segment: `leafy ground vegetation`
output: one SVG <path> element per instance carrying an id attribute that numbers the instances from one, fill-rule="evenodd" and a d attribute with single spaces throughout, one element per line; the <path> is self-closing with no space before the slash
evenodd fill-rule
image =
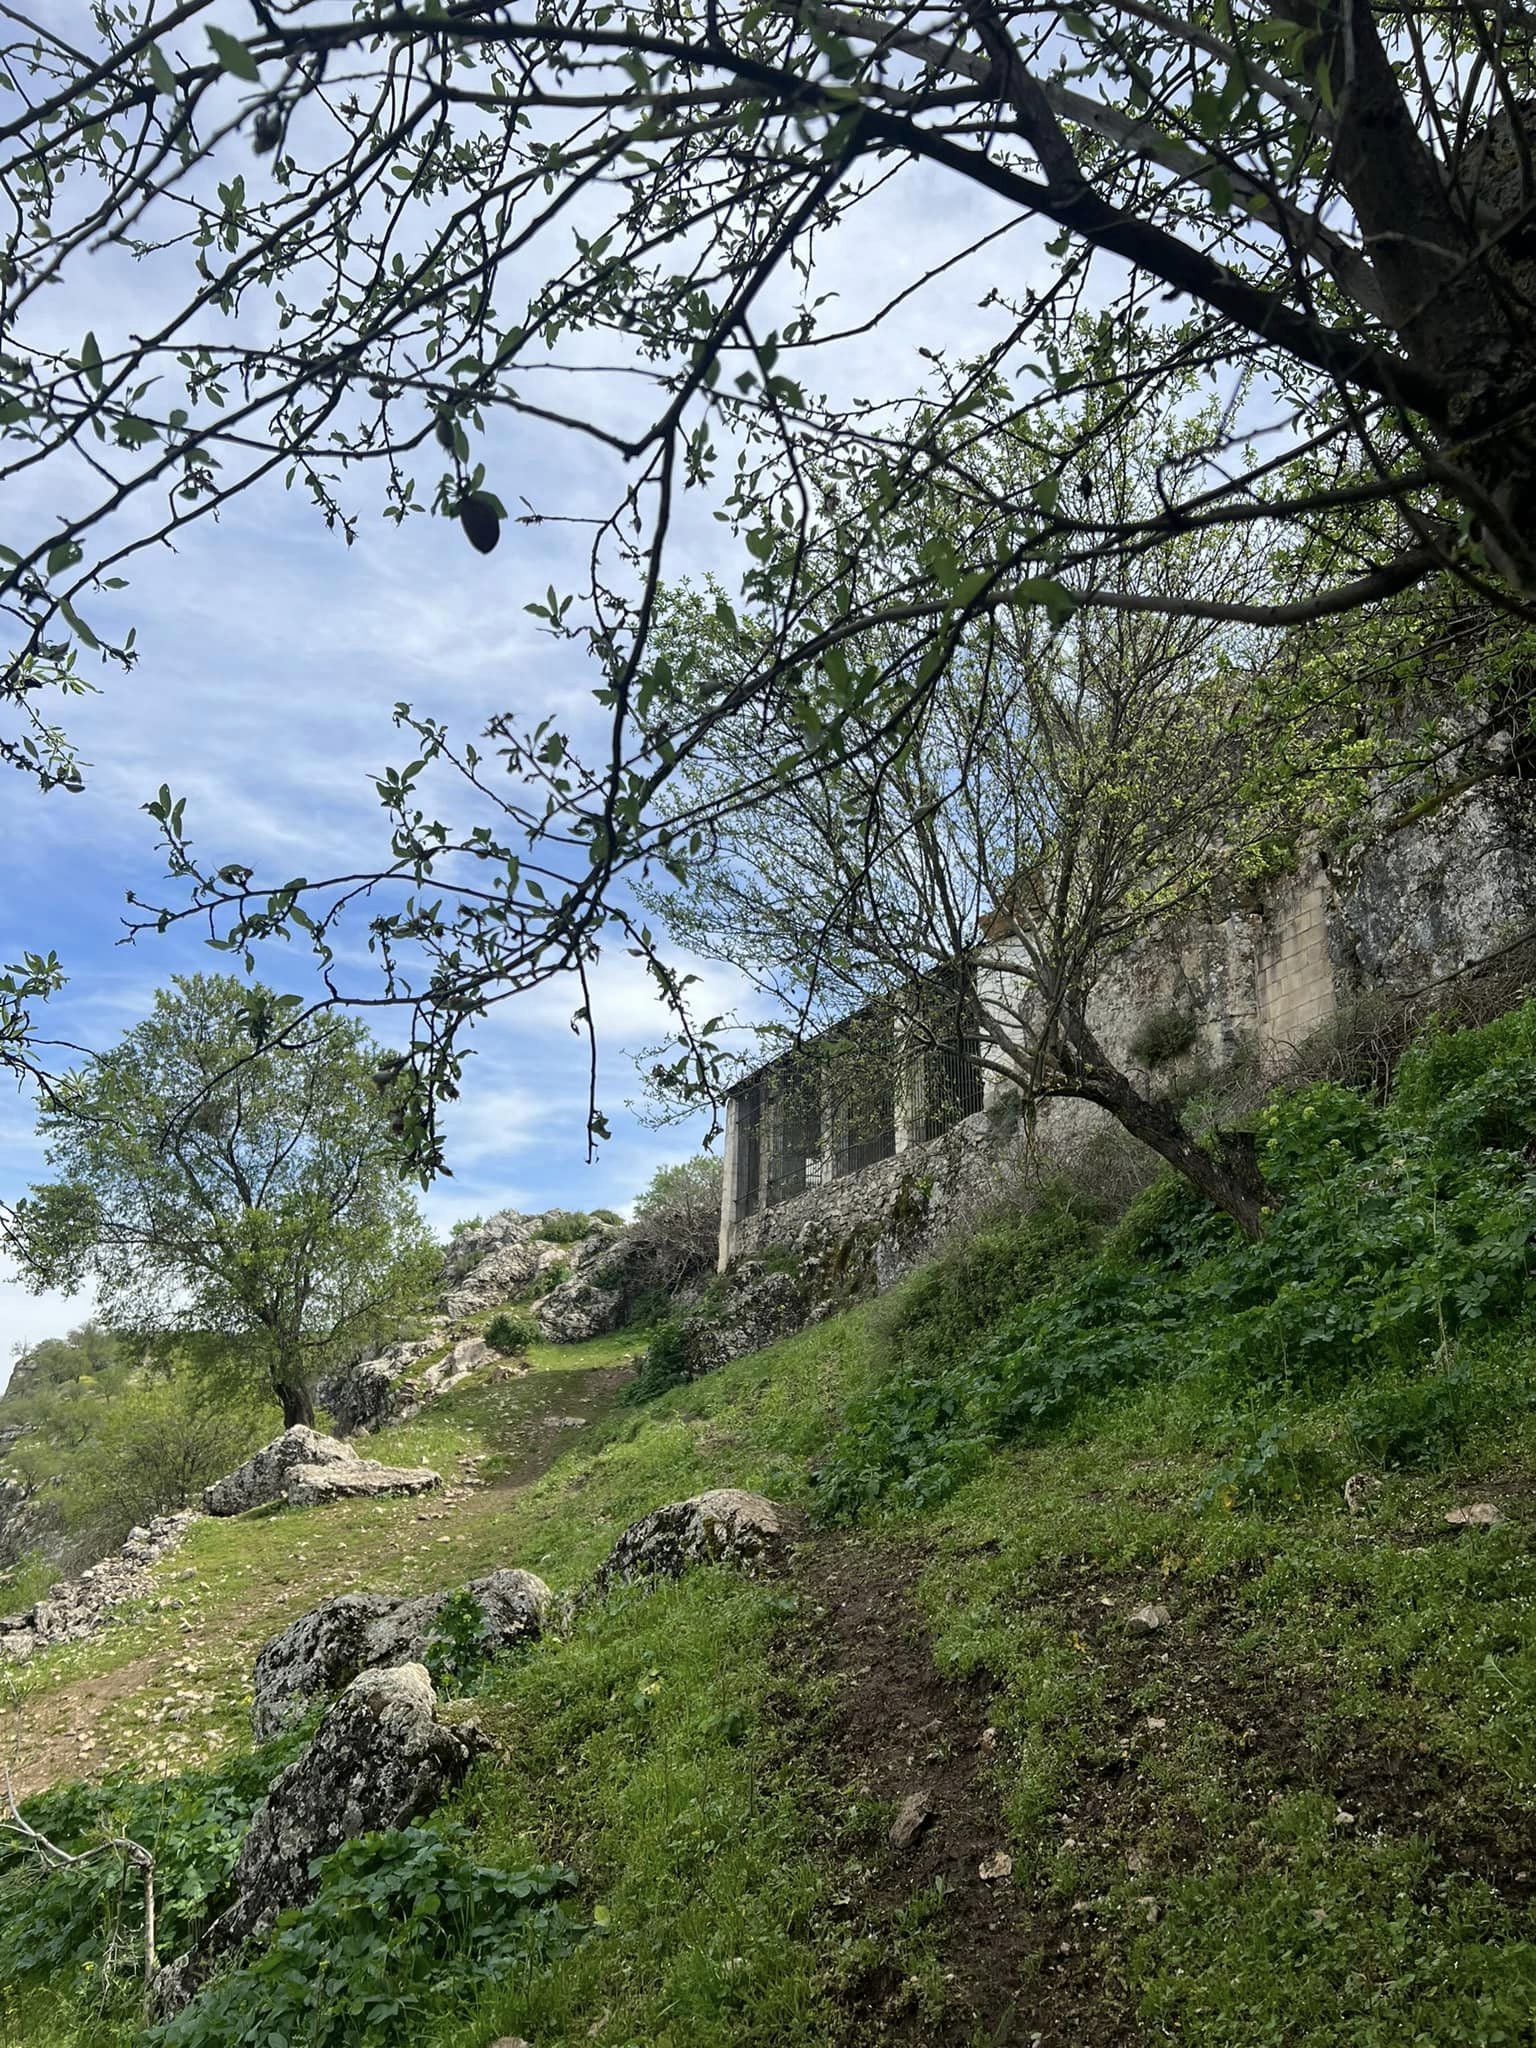
<path id="1" fill-rule="evenodd" d="M 545 2048 L 892 2042 L 1409 2048 L 1526 2043 L 1536 1994 L 1536 1507 L 1531 1236 L 1536 1200 L 1536 1005 L 1475 1031 L 1437 1033 L 1410 1052 L 1386 1104 L 1329 1084 L 1273 1098 L 1257 1134 L 1277 1206 L 1260 1245 L 1161 1183 L 1119 1219 L 1091 1213 L 1067 1188 L 958 1247 L 896 1292 L 636 1409 L 618 1403 L 619 1349 L 537 1353 L 526 1377 L 469 1387 L 383 1439 L 379 1455 L 479 1459 L 482 1481 L 451 1504 L 263 1515 L 200 1530 L 160 1576 L 196 1566 L 210 1754 L 191 1771 L 109 1750 L 127 1769 L 80 1787 L 64 1754 L 27 1812 L 72 1846 L 115 1826 L 158 1849 L 170 1947 L 217 1905 L 245 1816 L 279 1756 L 250 1754 L 239 1725 L 251 1647 L 275 1625 L 342 1584 L 445 1585 L 485 1563 L 520 1563 L 573 1588 L 633 1516 L 710 1483 L 753 1486 L 805 1511 L 805 1538 L 786 1574 L 756 1581 L 717 1571 L 580 1608 L 568 1632 L 488 1667 L 445 1646 L 497 1748 L 425 1827 L 352 1845 L 325 1868 L 320 1897 L 162 2037 L 180 2043 L 485 2043 L 510 2032 Z M 43 1881 L 13 1848 L 0 1872 L 4 2039 L 72 2047 L 137 2040 L 137 1879 L 111 1859 Z M 62 1702 L 95 1685 L 105 1724 L 163 1698 L 171 1611 L 38 1661 L 23 1681 L 17 1756 Z M 902 1850 L 887 1836 L 911 1793 L 928 1816 Z M 1448 1525 L 1448 1510 L 1486 1500 L 1502 1517 L 1488 1527 Z M 582 1400 L 584 1429 L 544 1428 Z"/>

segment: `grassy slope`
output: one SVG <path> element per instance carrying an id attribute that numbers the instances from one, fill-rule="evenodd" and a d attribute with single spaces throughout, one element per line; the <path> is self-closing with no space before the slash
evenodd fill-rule
<path id="1" fill-rule="evenodd" d="M 1027 1924 L 1018 2009 L 1047 2040 L 1302 2048 L 1530 2042 L 1536 1997 L 1535 1846 L 1530 1817 L 1536 1762 L 1536 1609 L 1532 1605 L 1536 1427 L 1528 1411 L 1425 1473 L 1391 1479 L 1366 1516 L 1350 1518 L 1333 1490 L 1271 1510 L 1194 1506 L 1225 1440 L 1197 1386 L 1175 1384 L 1106 1402 L 1051 1441 L 995 1453 L 968 1486 L 909 1528 L 926 1556 L 918 1589 L 944 1666 L 986 1673 L 1000 1737 L 991 1768 L 1016 1865 L 1005 1910 Z M 702 1571 L 679 1586 L 590 1610 L 572 1634 L 491 1675 L 480 1711 L 504 1749 L 478 1767 L 453 1809 L 488 1860 L 569 1859 L 610 1932 L 526 1983 L 500 1983 L 422 2038 L 477 2048 L 500 2033 L 525 2034 L 541 2048 L 750 2048 L 841 2039 L 847 1995 L 878 1947 L 904 1990 L 903 2039 L 923 2039 L 949 2001 L 943 1913 L 866 1910 L 884 1822 L 823 1770 L 827 1684 L 811 1675 L 820 1615 L 788 1584 Z M 848 1399 L 869 1375 L 868 1316 L 856 1311 L 636 1412 L 614 1412 L 524 1488 L 474 1492 L 442 1525 L 369 1510 L 258 1517 L 198 1536 L 205 1636 L 224 1639 L 212 1670 L 221 1740 L 233 1740 L 247 1640 L 341 1583 L 443 1584 L 489 1562 L 521 1562 L 570 1587 L 635 1514 L 706 1484 L 743 1484 L 798 1501 Z M 515 1479 L 523 1454 L 493 1390 L 461 1393 L 378 1444 L 384 1456 L 500 1455 Z M 166 1631 L 160 1616 L 55 1663 L 56 1676 L 122 1676 Z M 1082 2034 L 1052 2032 L 1052 1972 L 1064 1947 L 1099 2003 Z M 1442 1521 L 1455 1503 L 1487 1497 L 1505 1509 L 1502 1527 L 1456 1535 Z M 577 1361 L 550 1355 L 529 1382 L 557 1411 Z M 30 2008 L 9 2039 L 62 2044 L 84 2036 Z M 1124 1615 L 1147 1600 L 1167 1603 L 1172 1625 L 1143 1642 L 1126 1634 Z M 1490 1370 L 1528 1375 L 1529 1338 L 1511 1327 Z M 849 2039 L 880 2039 L 876 2014 L 856 2013 Z"/>

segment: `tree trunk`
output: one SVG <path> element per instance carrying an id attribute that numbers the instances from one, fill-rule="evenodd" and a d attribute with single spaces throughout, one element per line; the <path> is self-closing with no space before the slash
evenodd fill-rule
<path id="1" fill-rule="evenodd" d="M 284 1430 L 299 1425 L 313 1427 L 315 1419 L 313 1400 L 308 1388 L 301 1379 L 274 1376 L 273 1387 L 282 1407 Z"/>
<path id="2" fill-rule="evenodd" d="M 1191 1134 L 1171 1105 L 1144 1095 L 1108 1059 L 1080 1019 L 1057 1058 L 1072 1093 L 1107 1110 L 1131 1135 L 1157 1153 L 1215 1206 L 1231 1217 L 1251 1241 L 1264 1236 L 1264 1215 L 1274 1201 L 1259 1169 L 1254 1141 L 1247 1133 L 1217 1132 L 1204 1142 Z"/>

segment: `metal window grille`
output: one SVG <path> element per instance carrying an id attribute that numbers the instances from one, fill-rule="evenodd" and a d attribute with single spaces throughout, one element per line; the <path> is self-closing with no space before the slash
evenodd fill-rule
<path id="1" fill-rule="evenodd" d="M 781 1102 L 778 1141 L 770 1159 L 767 1200 L 771 1207 L 798 1197 L 806 1189 L 809 1163 L 820 1154 L 821 1142 L 821 1109 L 812 1092 L 816 1083 L 796 1081 L 790 1083 Z"/>
<path id="2" fill-rule="evenodd" d="M 956 1042 L 926 1049 L 923 1062 L 924 1137 L 931 1140 L 983 1107 L 984 1077 L 980 1061 L 980 1032 L 966 1031 Z"/>
<path id="3" fill-rule="evenodd" d="M 740 1131 L 734 1215 L 738 1222 L 758 1212 L 761 1199 L 763 1088 L 761 1081 L 754 1081 L 744 1090 L 739 1100 Z"/>
<path id="4" fill-rule="evenodd" d="M 896 1150 L 895 1081 L 888 1080 L 879 1084 L 866 1084 L 859 1100 L 846 1105 L 839 1121 L 838 1140 L 834 1155 L 834 1172 L 839 1177 L 860 1172 L 894 1155 Z"/>

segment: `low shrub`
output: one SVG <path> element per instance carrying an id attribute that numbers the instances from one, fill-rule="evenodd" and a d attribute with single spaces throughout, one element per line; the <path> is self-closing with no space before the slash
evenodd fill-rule
<path id="1" fill-rule="evenodd" d="M 492 1660 L 491 1629 L 480 1601 L 466 1587 L 449 1596 L 437 1610 L 421 1660 L 437 1687 L 460 1695 L 476 1682 Z"/>
<path id="2" fill-rule="evenodd" d="M 526 1974 L 574 1950 L 591 1930 L 564 1903 L 576 1884 L 573 1873 L 561 1865 L 502 1870 L 473 1861 L 457 1832 L 416 1827 L 354 1838 L 324 1861 L 315 1900 L 283 1916 L 265 1953 L 218 1979 L 177 2018 L 148 2032 L 146 2041 L 172 2048 L 377 2048 L 411 2039 L 417 2030 L 455 2013 L 468 2014 L 489 1984 Z"/>
<path id="3" fill-rule="evenodd" d="M 1143 1019 L 1128 1042 L 1128 1049 L 1131 1059 L 1149 1070 L 1154 1070 L 1178 1058 L 1191 1049 L 1196 1041 L 1197 1027 L 1193 1014 L 1186 1010 L 1169 1008 L 1152 1012 Z"/>
<path id="4" fill-rule="evenodd" d="M 559 1244 L 576 1243 L 590 1234 L 592 1220 L 586 1212 L 567 1212 L 558 1210 L 546 1213 L 539 1226 L 538 1235 L 542 1241 Z"/>
<path id="5" fill-rule="evenodd" d="M 486 1342 L 503 1356 L 523 1356 L 530 1346 L 540 1340 L 542 1332 L 536 1317 L 525 1309 L 512 1308 L 499 1311 L 486 1325 L 483 1333 Z"/>
<path id="6" fill-rule="evenodd" d="M 677 1318 L 669 1317 L 657 1323 L 652 1329 L 648 1346 L 634 1377 L 624 1389 L 623 1398 L 627 1404 L 638 1405 L 654 1399 L 689 1378 L 686 1362 L 686 1348 L 681 1326 Z"/>
<path id="7" fill-rule="evenodd" d="M 157 1784 L 116 1775 L 94 1785 L 76 1784 L 37 1796 L 22 1808 L 26 1821 L 64 1851 L 80 1855 L 111 1836 L 128 1837 L 154 1854 L 158 1952 L 170 1956 L 188 1947 L 223 1904 L 240 1844 L 273 1776 L 295 1756 L 308 1736 L 307 1722 L 260 1748 L 214 1770 L 190 1772 Z M 142 1965 L 143 1889 L 139 1872 L 117 1853 L 55 1870 L 43 1870 L 36 1851 L 19 1838 L 0 1835 L 0 1982 L 46 1986 L 79 1975 L 131 1997 Z"/>
<path id="8" fill-rule="evenodd" d="M 556 1259 L 544 1266 L 527 1289 L 523 1299 L 530 1303 L 545 1298 L 569 1278 L 571 1269 L 568 1260 Z"/>
<path id="9" fill-rule="evenodd" d="M 1459 1347 L 1530 1305 L 1536 1189 L 1527 1154 L 1536 1132 L 1536 1004 L 1474 1032 L 1434 1032 L 1401 1061 L 1397 1092 L 1386 1107 L 1330 1082 L 1279 1094 L 1262 1109 L 1257 1135 L 1261 1167 L 1278 1200 L 1264 1240 L 1250 1244 L 1184 1182 L 1168 1177 L 1138 1198 L 1090 1261 L 1068 1230 L 1027 1219 L 1034 1260 L 1018 1258 L 1007 1237 L 976 1240 L 915 1276 L 886 1313 L 883 1380 L 856 1408 L 820 1477 L 822 1512 L 844 1520 L 881 1497 L 928 1502 L 950 1489 L 992 1443 L 1059 1425 L 1088 1403 L 1154 1378 L 1202 1377 L 1271 1412 L 1255 1440 L 1214 1477 L 1209 1497 L 1280 1500 L 1330 1482 L 1353 1463 L 1408 1461 L 1484 1425 L 1495 1397 L 1445 1367 Z M 1328 1403 L 1355 1387 L 1367 1390 L 1328 1441 L 1286 1415 L 1291 1403 Z"/>

